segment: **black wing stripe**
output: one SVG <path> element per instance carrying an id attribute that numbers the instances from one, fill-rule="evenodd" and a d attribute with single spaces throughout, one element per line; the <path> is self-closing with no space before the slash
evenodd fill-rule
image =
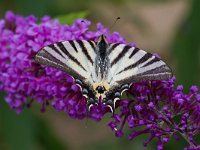
<path id="1" fill-rule="evenodd" d="M 136 62 L 138 66 L 139 65 L 143 63 L 152 57 L 152 54 L 150 53 L 146 53 L 141 59 Z"/>
<path id="2" fill-rule="evenodd" d="M 62 54 L 54 45 L 55 44 L 52 44 L 47 47 L 49 47 L 62 57 L 65 58 Z"/>
<path id="3" fill-rule="evenodd" d="M 44 49 L 40 51 L 39 51 L 35 57 L 35 61 L 41 64 L 42 64 L 54 67 L 55 68 L 60 69 L 65 72 L 66 72 L 76 78 L 78 78 L 83 80 L 86 78 L 84 77 L 77 72 L 72 68 L 69 68 L 69 67 L 54 56 L 45 49 Z"/>
<path id="4" fill-rule="evenodd" d="M 84 43 L 82 42 L 84 41 L 78 40 L 77 39 L 78 45 L 79 43 L 81 50 L 82 48 L 82 51 L 87 58 L 91 63 L 93 65 L 94 62 L 93 61 L 86 48 L 85 47 Z"/>
<path id="5" fill-rule="evenodd" d="M 75 45 L 74 41 L 70 40 L 69 42 L 70 44 L 77 53 L 78 51 Z"/>
<path id="6" fill-rule="evenodd" d="M 93 42 L 89 40 L 88 42 L 92 48 L 95 53 L 96 53 L 96 50 L 94 42 Z"/>
<path id="7" fill-rule="evenodd" d="M 57 45 L 64 53 L 65 54 L 66 54 L 69 59 L 70 59 L 84 70 L 86 71 L 86 70 L 77 59 L 68 52 L 68 50 L 67 50 L 62 42 L 58 42 Z"/>
<path id="8" fill-rule="evenodd" d="M 111 67 L 119 61 L 128 51 L 131 47 L 127 45 L 123 48 L 122 52 L 120 52 L 118 56 L 111 62 Z"/>
<path id="9" fill-rule="evenodd" d="M 160 66 L 150 70 L 137 74 L 136 76 L 140 76 L 154 74 L 154 75 L 162 73 L 171 73 L 171 70 L 165 65 L 167 64 L 164 64 Z"/>
<path id="10" fill-rule="evenodd" d="M 129 57 L 130 58 L 132 58 L 140 49 L 136 47 L 134 48 L 136 49 L 134 49 Z"/>
<path id="11" fill-rule="evenodd" d="M 50 53 L 48 51 L 48 49 L 47 51 L 44 47 L 41 51 L 39 51 L 35 57 L 35 59 L 38 63 L 39 62 L 38 59 L 38 58 L 42 57 L 43 58 L 47 58 L 49 60 L 54 60 L 54 62 L 63 66 L 64 66 L 66 65 L 57 58 Z"/>
<path id="12" fill-rule="evenodd" d="M 135 62 L 134 64 L 132 64 L 122 70 L 117 73 L 117 75 L 123 72 L 136 67 L 137 66 Z"/>
<path id="13" fill-rule="evenodd" d="M 150 61 L 143 66 L 141 67 L 145 67 L 151 65 L 156 62 L 160 61 L 160 59 L 155 56 L 155 58 Z"/>
<path id="14" fill-rule="evenodd" d="M 108 54 L 109 56 L 111 52 L 115 49 L 117 49 L 115 48 L 121 44 L 119 43 L 115 43 L 117 44 L 113 44 L 110 48 L 108 52 Z"/>
<path id="15" fill-rule="evenodd" d="M 147 53 L 136 62 L 135 63 L 128 66 L 122 70 L 117 73 L 118 74 L 119 74 L 130 69 L 132 69 L 136 67 L 146 61 L 153 56 L 151 55 L 153 54 Z"/>
<path id="16" fill-rule="evenodd" d="M 172 74 L 170 68 L 168 67 L 164 64 L 165 65 L 162 65 L 156 68 L 146 71 L 142 73 L 140 73 L 136 75 L 131 76 L 121 80 L 117 81 L 118 84 L 122 84 L 126 83 L 137 82 L 149 80 L 167 80 L 171 78 L 172 78 Z"/>

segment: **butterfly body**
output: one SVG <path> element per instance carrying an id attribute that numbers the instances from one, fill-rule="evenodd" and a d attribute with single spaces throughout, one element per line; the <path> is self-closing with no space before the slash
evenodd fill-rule
<path id="1" fill-rule="evenodd" d="M 76 84 L 80 86 L 81 91 L 84 97 L 86 97 L 88 110 L 89 110 L 91 106 L 96 105 L 101 97 L 102 103 L 110 107 L 111 111 L 114 112 L 115 106 L 116 101 L 120 99 L 121 94 L 128 89 L 132 82 L 137 82 L 149 80 L 166 80 L 172 78 L 172 73 L 170 68 L 163 61 L 149 53 L 141 49 L 124 44 L 114 43 L 109 44 L 105 36 L 101 35 L 98 40 L 98 42 L 82 40 L 74 40 L 59 42 L 49 45 L 45 47 L 38 52 L 35 57 L 36 62 L 59 69 L 67 73 L 72 76 L 75 80 Z"/>

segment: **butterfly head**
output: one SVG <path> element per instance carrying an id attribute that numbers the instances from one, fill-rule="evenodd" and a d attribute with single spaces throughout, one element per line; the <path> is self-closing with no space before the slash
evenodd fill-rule
<path id="1" fill-rule="evenodd" d="M 103 34 L 99 36 L 97 44 L 98 42 L 98 45 L 101 41 L 102 42 L 108 43 L 105 35 Z"/>
<path id="2" fill-rule="evenodd" d="M 103 34 L 99 36 L 97 44 L 98 47 L 103 48 L 106 50 L 108 46 L 108 42 L 105 35 Z"/>

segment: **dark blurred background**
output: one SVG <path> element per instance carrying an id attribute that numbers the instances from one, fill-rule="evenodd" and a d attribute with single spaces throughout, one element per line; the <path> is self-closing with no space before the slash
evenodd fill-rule
<path id="1" fill-rule="evenodd" d="M 102 22 L 106 27 L 110 27 L 116 18 L 120 15 L 121 19 L 111 30 L 119 32 L 129 43 L 135 43 L 141 48 L 153 53 L 158 53 L 171 67 L 177 79 L 176 84 L 184 84 L 186 93 L 191 85 L 200 85 L 200 0 L 111 0 L 98 0 L 94 1 L 90 0 L 78 0 L 74 1 L 70 0 L 0 0 L 0 18 L 3 18 L 6 11 L 11 10 L 20 15 L 34 15 L 38 17 L 49 15 L 55 18 L 64 16 L 70 14 L 85 17 L 93 22 L 91 29 L 95 29 L 95 22 Z M 127 136 L 130 131 L 127 129 L 123 138 L 116 138 L 106 124 L 110 119 L 108 115 L 99 123 L 89 120 L 82 120 L 82 121 L 70 119 L 66 114 L 55 112 L 50 106 L 45 113 L 40 113 L 38 104 L 35 103 L 31 109 L 25 109 L 20 115 L 16 115 L 7 105 L 4 101 L 2 92 L 0 102 L 0 149 L 3 150 L 83 150 L 102 150 L 119 150 L 123 149 L 132 150 L 130 149 L 139 150 L 145 149 L 147 150 L 156 149 L 156 141 L 154 141 L 146 148 L 141 145 L 146 136 L 142 136 L 137 138 L 132 141 L 128 141 Z M 165 149 L 181 149 L 188 144 L 181 138 L 179 143 L 172 140 L 166 145 Z"/>

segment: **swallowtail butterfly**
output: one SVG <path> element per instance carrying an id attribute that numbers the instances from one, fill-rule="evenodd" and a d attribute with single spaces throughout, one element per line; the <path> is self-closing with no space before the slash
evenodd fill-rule
<path id="1" fill-rule="evenodd" d="M 79 85 L 82 93 L 87 100 L 87 107 L 90 111 L 90 107 L 98 103 L 100 96 L 103 104 L 110 107 L 111 110 L 114 114 L 115 104 L 117 100 L 119 100 L 123 92 L 129 89 L 131 83 L 136 82 L 151 80 L 167 80 L 172 77 L 172 73 L 170 68 L 160 59 L 150 53 L 147 52 L 136 47 L 132 47 L 128 45 L 124 44 L 114 43 L 109 44 L 104 34 L 98 37 L 98 42 L 87 40 L 72 40 L 54 43 L 43 48 L 36 54 L 35 59 L 37 63 L 49 66 L 56 68 L 65 72 L 73 77 L 77 85 Z"/>

